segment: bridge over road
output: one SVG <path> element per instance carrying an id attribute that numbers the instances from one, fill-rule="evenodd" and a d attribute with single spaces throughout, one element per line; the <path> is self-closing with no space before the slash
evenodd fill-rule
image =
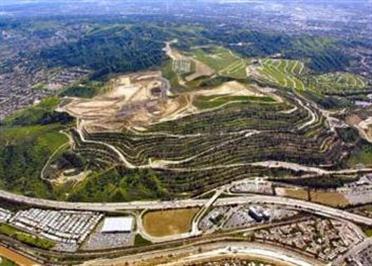
<path id="1" fill-rule="evenodd" d="M 69 202 L 49 200 L 29 197 L 16 194 L 0 190 L 0 198 L 17 203 L 30 205 L 38 207 L 60 209 L 100 211 L 106 211 L 141 210 L 146 209 L 151 210 L 196 207 L 204 207 L 209 201 L 209 199 L 191 199 L 167 201 L 139 201 L 115 203 L 100 203 L 78 202 Z M 213 206 L 222 206 L 234 204 L 268 204 L 279 205 L 288 208 L 311 213 L 331 218 L 347 220 L 351 222 L 372 226 L 372 218 L 370 218 L 339 209 L 311 202 L 289 198 L 273 196 L 254 195 L 252 196 L 242 196 L 223 198 L 219 198 L 214 202 Z"/>

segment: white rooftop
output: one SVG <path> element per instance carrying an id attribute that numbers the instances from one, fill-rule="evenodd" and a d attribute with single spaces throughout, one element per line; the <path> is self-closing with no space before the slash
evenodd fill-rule
<path id="1" fill-rule="evenodd" d="M 101 232 L 128 232 L 132 230 L 134 218 L 130 216 L 125 216 L 127 217 L 109 217 L 104 219 L 104 222 Z"/>

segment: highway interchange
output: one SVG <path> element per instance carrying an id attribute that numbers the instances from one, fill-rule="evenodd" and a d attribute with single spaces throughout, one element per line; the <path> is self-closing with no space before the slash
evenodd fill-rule
<path id="1" fill-rule="evenodd" d="M 151 210 L 178 208 L 197 207 L 203 207 L 211 200 L 207 199 L 191 199 L 167 201 L 140 201 L 113 203 L 99 203 L 77 202 L 68 202 L 48 200 L 23 196 L 0 190 L 0 198 L 13 202 L 23 204 L 46 208 L 60 209 L 83 210 L 110 212 L 129 210 L 129 211 L 146 209 Z M 367 217 L 319 204 L 300 200 L 281 197 L 257 195 L 241 196 L 216 199 L 213 205 L 216 206 L 222 206 L 236 204 L 275 204 L 284 206 L 290 209 L 294 209 L 332 218 L 348 220 L 355 223 L 367 225 L 372 225 L 372 219 Z"/>

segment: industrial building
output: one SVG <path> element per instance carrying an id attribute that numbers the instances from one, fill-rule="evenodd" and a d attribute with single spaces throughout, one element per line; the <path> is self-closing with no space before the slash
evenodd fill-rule
<path id="1" fill-rule="evenodd" d="M 133 228 L 134 222 L 134 218 L 131 216 L 127 216 L 125 217 L 108 217 L 104 219 L 103 226 L 101 230 L 101 233 L 106 233 L 125 232 L 131 232 Z"/>

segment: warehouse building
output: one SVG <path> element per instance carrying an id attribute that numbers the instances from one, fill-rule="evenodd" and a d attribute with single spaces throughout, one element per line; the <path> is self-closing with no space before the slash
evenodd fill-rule
<path id="1" fill-rule="evenodd" d="M 131 232 L 133 228 L 134 222 L 134 218 L 131 216 L 127 216 L 125 217 L 107 217 L 104 219 L 103 226 L 101 230 L 101 233 L 106 233 L 125 232 Z"/>

